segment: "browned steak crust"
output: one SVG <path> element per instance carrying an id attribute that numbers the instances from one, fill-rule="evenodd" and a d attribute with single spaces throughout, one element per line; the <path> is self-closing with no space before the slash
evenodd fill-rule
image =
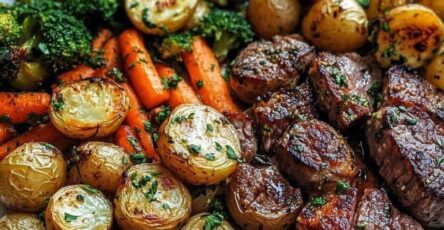
<path id="1" fill-rule="evenodd" d="M 255 128 L 253 120 L 249 114 L 244 112 L 225 114 L 228 120 L 233 124 L 236 129 L 238 136 L 240 140 L 243 158 L 248 162 L 256 155 L 258 147 L 257 144 L 257 140 L 255 134 Z"/>

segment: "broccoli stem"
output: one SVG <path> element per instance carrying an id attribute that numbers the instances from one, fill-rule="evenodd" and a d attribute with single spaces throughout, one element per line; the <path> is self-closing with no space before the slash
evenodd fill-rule
<path id="1" fill-rule="evenodd" d="M 215 40 L 212 48 L 215 55 L 219 61 L 219 62 L 223 62 L 227 57 L 228 54 L 230 50 L 236 48 L 237 46 L 238 36 L 228 32 L 224 32 L 219 35 L 217 39 L 218 40 Z"/>

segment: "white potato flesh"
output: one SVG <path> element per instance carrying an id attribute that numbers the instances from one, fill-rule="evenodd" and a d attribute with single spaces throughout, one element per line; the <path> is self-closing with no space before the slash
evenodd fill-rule
<path id="1" fill-rule="evenodd" d="M 53 91 L 51 102 L 50 110 L 49 114 L 52 122 L 57 129 L 68 137 L 77 138 L 103 137 L 112 134 L 120 125 L 123 121 L 129 109 L 129 98 L 124 88 L 109 79 L 93 78 L 69 84 L 62 84 Z"/>
<path id="2" fill-rule="evenodd" d="M 111 229 L 113 217 L 113 208 L 111 203 L 100 191 L 89 185 L 72 185 L 61 188 L 50 200 L 48 206 L 45 212 L 45 222 L 48 230 L 70 230 L 74 229 L 83 230 L 106 230 Z"/>
<path id="3" fill-rule="evenodd" d="M 388 67 L 394 64 L 401 64 L 413 68 L 417 68 L 421 67 L 431 60 L 434 56 L 444 38 L 444 26 L 441 20 L 433 11 L 428 8 L 418 4 L 409 4 L 392 9 L 386 13 L 377 36 L 377 42 L 378 48 L 375 56 L 378 62 L 384 67 Z"/>
<path id="4" fill-rule="evenodd" d="M 202 213 L 194 216 L 189 219 L 186 224 L 181 230 L 189 230 L 206 229 L 205 226 L 209 226 L 211 224 L 207 223 L 209 222 L 208 218 L 213 219 L 215 218 L 218 219 L 218 217 L 214 216 L 216 214 Z M 216 230 L 234 230 L 234 228 L 225 220 L 222 221 L 221 220 L 217 227 L 211 229 Z"/>
<path id="5" fill-rule="evenodd" d="M 39 219 L 38 219 L 36 215 L 32 214 L 22 213 L 13 213 L 11 214 L 7 214 L 1 218 L 0 219 L 0 229 L 3 230 L 45 230 L 45 228 L 43 222 Z"/>
<path id="6" fill-rule="evenodd" d="M 125 7 L 127 15 L 135 27 L 147 34 L 156 35 L 164 35 L 168 33 L 175 32 L 184 27 L 188 20 L 193 14 L 198 3 L 198 0 L 125 0 Z"/>
<path id="7" fill-rule="evenodd" d="M 35 212 L 44 208 L 48 199 L 60 188 L 66 183 L 66 165 L 61 152 L 51 145 L 44 143 L 34 143 L 30 142 L 19 147 L 5 157 L 0 163 L 0 201 L 6 205 L 8 209 L 30 212 Z"/>
<path id="8" fill-rule="evenodd" d="M 183 180 L 194 185 L 209 185 L 218 183 L 226 178 L 236 170 L 238 162 L 242 160 L 240 142 L 235 128 L 223 115 L 214 109 L 205 105 L 187 104 L 178 107 L 173 111 L 168 119 L 164 121 L 160 129 L 158 144 L 159 152 L 163 162 L 166 166 Z"/>
<path id="9" fill-rule="evenodd" d="M 143 230 L 147 229 L 156 230 L 176 229 L 189 218 L 191 211 L 191 196 L 186 187 L 166 169 L 160 166 L 151 164 L 139 164 L 128 169 L 125 180 L 118 190 L 114 199 L 115 209 L 115 217 L 121 229 L 126 230 Z"/>

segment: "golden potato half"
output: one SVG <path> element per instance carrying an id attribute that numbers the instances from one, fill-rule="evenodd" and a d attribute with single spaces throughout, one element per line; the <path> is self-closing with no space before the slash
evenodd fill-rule
<path id="1" fill-rule="evenodd" d="M 50 200 L 47 208 L 45 212 L 45 222 L 48 230 L 106 230 L 111 229 L 113 217 L 113 208 L 111 203 L 100 191 L 89 185 L 70 185 L 59 190 Z"/>
<path id="2" fill-rule="evenodd" d="M 217 213 L 213 214 L 206 213 L 202 213 L 196 215 L 192 217 L 187 221 L 186 225 L 183 226 L 181 230 L 197 230 L 203 229 L 222 230 L 234 230 L 234 229 L 228 222 L 224 220 L 224 217 L 220 214 Z"/>
<path id="3" fill-rule="evenodd" d="M 422 66 L 432 59 L 435 51 L 437 51 L 444 37 L 444 26 L 441 20 L 433 11 L 428 8 L 418 4 L 409 4 L 392 9 L 388 12 L 382 22 L 377 37 L 378 51 L 374 54 L 378 62 L 384 67 L 388 67 L 394 64 L 401 64 L 413 68 L 418 68 Z"/>
<path id="4" fill-rule="evenodd" d="M 443 20 L 444 18 L 444 1 L 440 0 L 419 0 L 419 3 L 430 8 L 436 12 Z"/>
<path id="5" fill-rule="evenodd" d="M 318 48 L 334 52 L 347 52 L 356 50 L 360 47 L 367 41 L 368 27 L 368 22 L 366 14 L 361 6 L 354 0 L 320 0 L 314 4 L 303 19 L 302 26 L 303 35 Z"/>
<path id="6" fill-rule="evenodd" d="M 143 230 L 147 229 L 156 230 L 160 230 L 175 229 L 189 218 L 191 210 L 191 196 L 185 186 L 166 169 L 158 165 L 146 164 L 141 164 L 130 167 L 126 174 L 127 176 L 122 184 L 118 189 L 114 200 L 115 208 L 115 217 L 121 229 L 126 230 Z"/>
<path id="7" fill-rule="evenodd" d="M 109 135 L 117 129 L 124 119 L 129 109 L 129 99 L 127 93 L 121 86 L 110 80 L 105 78 L 93 78 L 80 81 L 70 84 L 62 84 L 53 91 L 49 115 L 53 124 L 59 131 L 68 136 L 74 138 L 89 138 L 94 136 L 101 137 Z"/>
<path id="8" fill-rule="evenodd" d="M 48 199 L 60 188 L 66 183 L 66 166 L 61 152 L 53 146 L 46 143 L 28 143 L 19 147 L 0 162 L 0 200 L 6 205 L 8 209 L 30 212 L 35 212 L 44 208 Z"/>
<path id="9" fill-rule="evenodd" d="M 385 13 L 393 8 L 407 4 L 411 2 L 413 2 L 413 0 L 370 0 L 369 3 L 368 7 L 366 9 L 367 16 L 370 20 L 371 19 L 382 17 Z"/>
<path id="10" fill-rule="evenodd" d="M 441 52 L 440 54 L 436 55 L 436 56 L 432 61 L 425 69 L 425 78 L 434 85 L 442 90 L 444 90 L 444 53 Z"/>
<path id="11" fill-rule="evenodd" d="M 182 28 L 193 14 L 198 3 L 198 0 L 125 0 L 125 7 L 127 15 L 135 27 L 145 33 L 153 35 L 164 35 L 168 33 L 175 32 Z"/>
<path id="12" fill-rule="evenodd" d="M 45 230 L 45 228 L 43 222 L 39 219 L 38 219 L 36 215 L 24 213 L 14 213 L 12 214 L 7 214 L 1 218 L 0 219 L 0 229 L 3 230 Z"/>
<path id="13" fill-rule="evenodd" d="M 114 194 L 119 184 L 122 175 L 130 165 L 129 156 L 120 147 L 110 143 L 102 142 L 88 142 L 79 146 L 74 149 L 74 154 L 72 158 L 68 175 L 69 177 L 68 182 L 71 184 L 77 184 L 81 183 L 90 185 L 98 189 L 107 194 Z"/>
<path id="14" fill-rule="evenodd" d="M 188 183 L 196 185 L 206 185 L 215 184 L 223 180 L 236 170 L 238 163 L 241 159 L 241 149 L 239 139 L 235 128 L 223 115 L 214 109 L 205 105 L 189 104 L 177 107 L 170 116 L 161 126 L 158 143 L 159 153 L 165 165 L 178 176 Z"/>

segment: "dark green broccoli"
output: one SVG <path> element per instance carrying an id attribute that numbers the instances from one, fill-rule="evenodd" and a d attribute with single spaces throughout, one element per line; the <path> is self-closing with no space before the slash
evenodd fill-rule
<path id="1" fill-rule="evenodd" d="M 159 52 L 162 58 L 166 59 L 174 57 L 176 57 L 182 53 L 187 51 L 191 51 L 192 47 L 193 36 L 188 32 L 184 32 L 186 33 L 180 33 L 170 34 L 165 37 L 162 41 L 159 47 Z"/>
<path id="2" fill-rule="evenodd" d="M 82 19 L 88 20 L 93 18 L 102 20 L 109 21 L 113 17 L 117 10 L 119 6 L 119 0 L 70 0 L 68 1 L 64 1 L 63 5 L 66 11 Z"/>
<path id="3" fill-rule="evenodd" d="M 241 44 L 249 42 L 253 39 L 254 34 L 249 23 L 238 12 L 216 9 L 214 9 L 201 20 L 196 27 L 194 31 L 213 42 L 213 51 L 219 60 L 220 61 L 225 60 L 229 52 L 234 49 L 238 48 Z"/>

